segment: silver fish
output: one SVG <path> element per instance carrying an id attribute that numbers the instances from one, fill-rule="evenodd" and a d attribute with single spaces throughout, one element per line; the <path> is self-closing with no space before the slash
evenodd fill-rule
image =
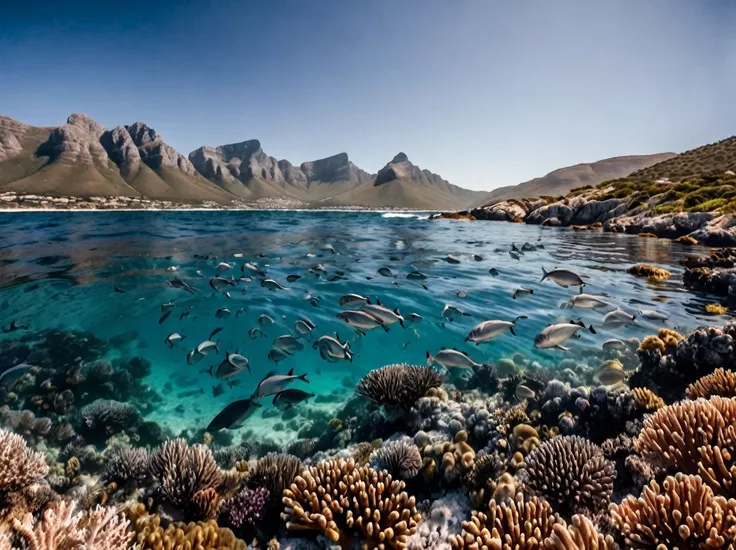
<path id="1" fill-rule="evenodd" d="M 653 310 L 639 310 L 639 314 L 643 317 L 650 320 L 666 321 L 670 318 L 666 314 Z"/>
<path id="2" fill-rule="evenodd" d="M 187 355 L 187 362 L 189 365 L 193 365 L 197 363 L 202 360 L 205 356 L 205 354 L 199 353 L 196 349 L 192 349 Z"/>
<path id="3" fill-rule="evenodd" d="M 295 380 L 301 380 L 309 384 L 307 373 L 300 375 L 293 375 L 293 368 L 285 375 L 279 375 L 274 371 L 269 372 L 259 383 L 252 397 L 257 397 L 259 398 L 277 394 L 282 391 Z"/>
<path id="4" fill-rule="evenodd" d="M 313 344 L 313 348 L 318 349 L 322 358 L 332 362 L 342 359 L 352 362 L 352 353 L 348 342 L 343 343 L 338 338 L 333 338 L 326 335 L 321 337 Z"/>
<path id="5" fill-rule="evenodd" d="M 570 298 L 569 303 L 571 308 L 577 307 L 580 308 L 595 309 L 593 310 L 604 309 L 611 306 L 601 298 L 590 294 L 579 294 Z"/>
<path id="6" fill-rule="evenodd" d="M 352 293 L 342 296 L 339 300 L 339 305 L 345 307 L 352 307 L 360 305 L 368 302 L 368 298 L 357 294 Z"/>
<path id="7" fill-rule="evenodd" d="M 261 286 L 268 289 L 269 291 L 282 290 L 289 290 L 289 289 L 280 285 L 279 283 L 272 279 L 265 279 L 261 282 Z"/>
<path id="8" fill-rule="evenodd" d="M 248 333 L 248 334 L 251 339 L 255 339 L 259 337 L 267 338 L 265 337 L 267 337 L 265 333 L 260 329 L 256 327 L 255 328 L 251 328 Z"/>
<path id="9" fill-rule="evenodd" d="M 294 324 L 294 331 L 301 336 L 307 336 L 311 334 L 312 330 L 314 330 L 314 325 L 310 325 L 305 319 L 298 319 Z"/>
<path id="10" fill-rule="evenodd" d="M 446 304 L 443 309 L 442 313 L 442 317 L 450 321 L 454 321 L 455 317 L 466 316 L 470 316 L 469 313 L 464 312 L 455 306 L 450 305 Z"/>
<path id="11" fill-rule="evenodd" d="M 604 316 L 603 321 L 603 325 L 606 326 L 617 327 L 628 324 L 635 324 L 636 316 L 628 313 L 618 308 Z"/>
<path id="12" fill-rule="evenodd" d="M 292 335 L 283 335 L 276 338 L 273 342 L 273 346 L 280 350 L 292 355 L 298 351 L 301 351 L 304 347 L 304 345 Z"/>
<path id="13" fill-rule="evenodd" d="M 234 286 L 237 284 L 235 280 L 226 278 L 219 276 L 217 276 L 210 279 L 209 282 L 210 287 L 217 292 L 221 290 L 223 286 Z"/>
<path id="14" fill-rule="evenodd" d="M 404 328 L 404 320 L 397 307 L 393 311 L 383 306 L 380 301 L 375 304 L 366 304 L 360 310 L 379 320 L 383 325 L 388 326 L 397 322 Z"/>
<path id="15" fill-rule="evenodd" d="M 275 323 L 274 319 L 269 316 L 265 314 L 261 314 L 263 315 L 260 315 L 257 321 L 259 325 L 265 327 L 273 325 Z"/>
<path id="16" fill-rule="evenodd" d="M 542 349 L 555 348 L 567 351 L 561 344 L 576 335 L 580 330 L 587 329 L 582 322 L 579 323 L 561 323 L 548 326 L 534 338 L 534 347 Z M 588 329 L 592 334 L 596 333 L 591 325 Z"/>
<path id="17" fill-rule="evenodd" d="M 540 281 L 541 283 L 546 279 L 550 279 L 560 286 L 566 288 L 572 286 L 583 286 L 586 284 L 579 275 L 571 271 L 563 269 L 554 269 L 548 273 L 542 266 L 543 275 Z"/>
<path id="18" fill-rule="evenodd" d="M 465 369 L 476 368 L 480 368 L 482 365 L 474 361 L 466 354 L 460 351 L 452 349 L 443 349 L 434 356 L 428 351 L 426 352 L 427 362 L 428 366 L 432 367 L 438 364 L 448 369 L 451 368 Z"/>
<path id="19" fill-rule="evenodd" d="M 422 321 L 423 320 L 422 316 L 416 313 L 411 313 L 406 316 L 405 321 L 407 322 L 414 323 L 418 323 Z"/>
<path id="20" fill-rule="evenodd" d="M 452 254 L 448 254 L 445 259 L 446 262 L 452 264 L 457 264 L 461 263 L 461 259 L 457 256 Z"/>
<path id="21" fill-rule="evenodd" d="M 225 262 L 220 262 L 216 267 L 217 271 L 221 272 L 226 271 L 232 268 L 233 267 L 232 265 Z"/>
<path id="22" fill-rule="evenodd" d="M 329 244 L 329 243 L 324 246 L 324 249 L 329 251 L 333 254 L 337 253 L 336 252 L 333 246 L 333 245 Z"/>
<path id="23" fill-rule="evenodd" d="M 174 288 L 178 288 L 186 291 L 192 294 L 196 294 L 197 290 L 181 279 L 177 277 L 173 277 L 175 278 L 169 281 L 169 285 Z"/>
<path id="24" fill-rule="evenodd" d="M 272 348 L 268 354 L 268 359 L 272 361 L 276 364 L 292 355 L 280 349 Z"/>
<path id="25" fill-rule="evenodd" d="M 519 286 L 514 292 L 512 296 L 513 299 L 521 298 L 525 298 L 530 296 L 534 293 L 533 289 L 525 288 L 527 287 Z"/>
<path id="26" fill-rule="evenodd" d="M 224 429 L 235 429 L 240 427 L 246 419 L 250 417 L 258 408 L 263 407 L 255 399 L 251 398 L 233 402 L 227 405 L 209 424 L 206 429 L 207 432 L 212 433 Z"/>
<path id="27" fill-rule="evenodd" d="M 514 335 L 516 335 L 514 328 L 518 320 L 527 319 L 527 316 L 519 316 L 513 322 L 498 320 L 489 320 L 478 324 L 471 330 L 465 340 L 466 341 L 475 342 L 477 346 L 481 343 L 486 342 L 502 334 L 508 330 Z"/>
<path id="28" fill-rule="evenodd" d="M 389 329 L 387 328 L 381 320 L 374 317 L 363 311 L 347 310 L 337 314 L 337 317 L 344 322 L 357 330 L 362 332 L 380 327 L 384 329 L 387 333 Z"/>
<path id="29" fill-rule="evenodd" d="M 616 339 L 612 339 L 603 343 L 602 348 L 607 351 L 609 350 L 624 351 L 628 349 L 628 347 L 625 342 Z"/>
<path id="30" fill-rule="evenodd" d="M 170 333 L 165 340 L 165 343 L 171 348 L 173 348 L 175 344 L 185 339 L 186 338 L 177 333 Z"/>
<path id="31" fill-rule="evenodd" d="M 464 298 L 468 296 L 468 292 L 465 290 L 459 290 L 456 294 L 456 296 L 460 298 Z"/>
<path id="32" fill-rule="evenodd" d="M 214 342 L 209 340 L 206 340 L 198 345 L 196 349 L 198 353 L 203 355 L 207 355 L 207 353 L 213 349 L 215 349 L 216 353 L 219 354 L 220 350 L 219 346 L 221 341 Z"/>
<path id="33" fill-rule="evenodd" d="M 295 282 L 302 278 L 300 275 L 295 274 L 291 274 L 287 276 L 286 280 L 291 283 Z"/>
<path id="34" fill-rule="evenodd" d="M 217 368 L 214 376 L 219 379 L 227 379 L 237 375 L 244 370 L 247 370 L 252 376 L 249 360 L 243 356 L 237 353 L 232 354 L 227 351 L 226 357 Z M 210 374 L 212 374 L 213 365 L 209 370 Z"/>
<path id="35" fill-rule="evenodd" d="M 535 392 L 525 385 L 520 384 L 516 387 L 515 394 L 516 398 L 520 401 L 534 399 L 536 396 Z"/>
<path id="36" fill-rule="evenodd" d="M 159 318 L 158 323 L 159 325 L 166 321 L 168 319 L 172 312 L 171 310 L 168 310 Z"/>
<path id="37" fill-rule="evenodd" d="M 216 311 L 215 316 L 217 318 L 226 318 L 230 316 L 232 312 L 227 308 L 220 308 Z"/>

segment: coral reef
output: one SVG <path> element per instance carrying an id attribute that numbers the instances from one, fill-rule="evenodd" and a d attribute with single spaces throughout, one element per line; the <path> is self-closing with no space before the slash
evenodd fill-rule
<path id="1" fill-rule="evenodd" d="M 417 366 L 412 366 L 404 364 L 390 365 L 370 372 L 360 380 L 356 388 L 356 393 L 380 404 L 404 407 L 409 407 L 433 388 L 439 388 L 442 384 L 442 378 L 440 373 L 429 367 Z"/>
<path id="2" fill-rule="evenodd" d="M 353 460 L 332 459 L 307 468 L 284 493 L 283 501 L 285 508 L 282 517 L 288 529 L 294 531 L 313 531 L 321 533 L 333 542 L 344 541 L 349 532 L 359 532 L 366 546 L 382 550 L 388 547 L 398 550 L 405 548 L 409 536 L 415 534 L 421 517 L 417 512 L 415 499 L 404 491 L 404 482 L 393 480 L 390 474 L 383 471 L 377 471 L 368 466 L 356 466 Z"/>
<path id="3" fill-rule="evenodd" d="M 703 398 L 707 398 L 715 395 L 725 397 L 736 397 L 736 375 L 730 370 L 725 370 L 721 368 L 717 368 L 711 374 L 705 375 L 688 386 L 685 391 L 687 397 L 691 399 Z"/>
<path id="4" fill-rule="evenodd" d="M 401 440 L 389 442 L 382 447 L 372 452 L 369 458 L 370 466 L 376 470 L 385 470 L 394 477 L 398 479 L 408 480 L 416 476 L 422 467 L 422 457 L 418 448 L 411 440 Z"/>

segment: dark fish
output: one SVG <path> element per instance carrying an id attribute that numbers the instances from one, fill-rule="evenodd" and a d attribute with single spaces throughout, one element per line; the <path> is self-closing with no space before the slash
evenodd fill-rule
<path id="1" fill-rule="evenodd" d="M 175 278 L 168 282 L 171 287 L 181 289 L 186 291 L 192 294 L 196 294 L 197 290 L 181 279 L 177 277 L 173 277 Z"/>
<path id="2" fill-rule="evenodd" d="M 224 394 L 226 390 L 225 389 L 222 383 L 212 387 L 212 393 L 213 397 L 218 397 L 223 394 Z"/>
<path id="3" fill-rule="evenodd" d="M 250 398 L 233 402 L 227 405 L 207 426 L 206 431 L 212 433 L 224 429 L 236 429 L 240 427 L 244 421 L 252 415 L 261 406 L 254 398 Z"/>
<path id="4" fill-rule="evenodd" d="M 125 290 L 122 289 L 116 286 L 115 285 L 114 290 L 117 293 L 125 293 Z"/>
<path id="5" fill-rule="evenodd" d="M 223 327 L 219 327 L 215 329 L 214 329 L 209 336 L 208 340 L 213 340 L 213 337 L 223 330 Z"/>
<path id="6" fill-rule="evenodd" d="M 0 374 L 0 386 L 8 389 L 13 388 L 14 384 L 33 366 L 22 362 L 21 364 L 14 366 Z"/>
<path id="7" fill-rule="evenodd" d="M 300 275 L 292 274 L 287 276 L 286 280 L 291 283 L 295 282 L 302 278 Z"/>
<path id="8" fill-rule="evenodd" d="M 184 317 L 188 317 L 191 311 L 193 306 L 189 306 L 180 316 L 180 322 Z"/>
<path id="9" fill-rule="evenodd" d="M 315 396 L 315 394 L 298 389 L 285 389 L 275 395 L 272 404 L 276 407 L 283 410 L 287 410 L 297 404 Z"/>
<path id="10" fill-rule="evenodd" d="M 386 267 L 382 267 L 377 270 L 379 275 L 386 277 L 393 277 L 394 275 L 390 268 Z"/>
<path id="11" fill-rule="evenodd" d="M 272 361 L 276 364 L 285 359 L 291 356 L 287 353 L 280 349 L 272 348 L 268 354 L 268 359 Z"/>
<path id="12" fill-rule="evenodd" d="M 173 311 L 169 310 L 161 316 L 158 322 L 159 325 L 163 323 L 171 314 L 171 312 Z"/>
<path id="13" fill-rule="evenodd" d="M 497 277 L 499 275 L 499 271 L 495 268 L 490 268 L 489 271 L 489 275 L 490 273 L 493 277 Z"/>

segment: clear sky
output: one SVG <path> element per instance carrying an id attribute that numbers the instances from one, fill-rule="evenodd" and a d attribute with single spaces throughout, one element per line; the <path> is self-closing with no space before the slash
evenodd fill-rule
<path id="1" fill-rule="evenodd" d="M 518 183 L 563 166 L 617 155 L 680 151 L 736 134 L 736 1 L 684 0 L 513 0 L 317 0 L 96 2 L 0 2 L 0 112 L 33 125 L 59 125 L 71 112 L 85 112 L 108 127 L 144 120 L 184 155 L 200 145 L 216 145 L 257 138 L 269 155 L 299 163 L 344 151 L 361 168 L 374 173 L 401 150 L 414 162 L 462 186 L 481 190 Z"/>

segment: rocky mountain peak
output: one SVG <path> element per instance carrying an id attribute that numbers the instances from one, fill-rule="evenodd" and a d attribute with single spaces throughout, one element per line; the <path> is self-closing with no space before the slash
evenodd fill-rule
<path id="1" fill-rule="evenodd" d="M 75 127 L 90 135 L 99 136 L 108 129 L 106 126 L 100 124 L 87 115 L 78 113 L 76 113 L 69 116 L 67 120 L 67 124 Z"/>
<path id="2" fill-rule="evenodd" d="M 155 130 L 146 125 L 145 123 L 138 121 L 131 125 L 125 127 L 125 128 L 138 147 L 141 147 L 147 144 L 155 142 L 159 137 Z"/>
<path id="3" fill-rule="evenodd" d="M 409 162 L 408 156 L 404 153 L 403 152 L 399 152 L 393 159 L 390 164 L 398 163 Z"/>

